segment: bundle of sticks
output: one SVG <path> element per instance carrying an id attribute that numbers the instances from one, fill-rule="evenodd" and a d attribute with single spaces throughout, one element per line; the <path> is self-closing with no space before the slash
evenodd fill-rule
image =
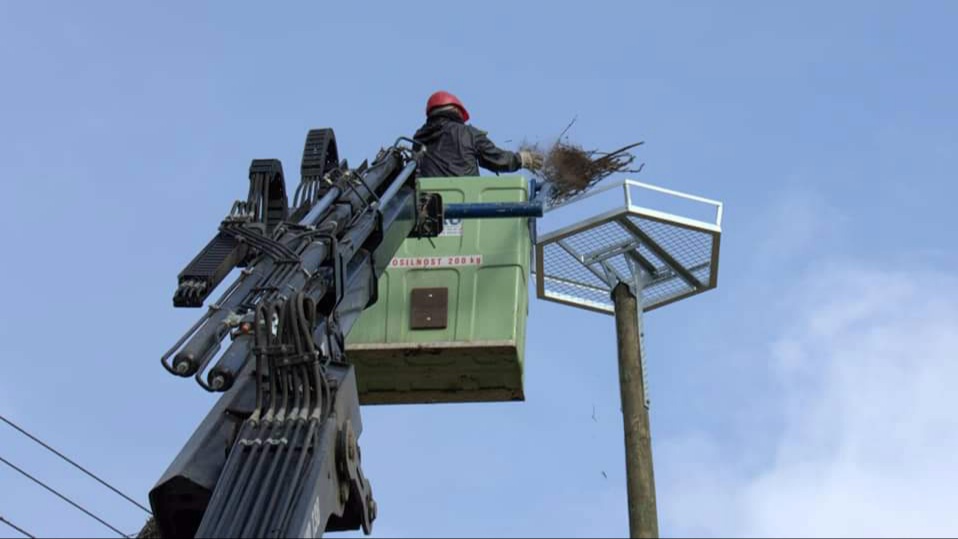
<path id="1" fill-rule="evenodd" d="M 563 140 L 564 136 L 575 123 L 575 117 L 558 136 L 556 143 L 544 150 L 537 144 L 523 143 L 519 149 L 539 154 L 543 159 L 543 166 L 534 173 L 546 182 L 543 191 L 547 205 L 554 207 L 587 191 L 602 180 L 615 173 L 639 173 L 644 165 L 635 168 L 631 167 L 636 157 L 629 151 L 645 143 L 640 141 L 623 147 L 611 152 L 603 152 L 596 150 L 586 150 L 580 146 Z"/>

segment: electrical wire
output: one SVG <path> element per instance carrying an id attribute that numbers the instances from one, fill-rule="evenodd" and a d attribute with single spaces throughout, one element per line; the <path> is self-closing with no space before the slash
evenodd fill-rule
<path id="1" fill-rule="evenodd" d="M 0 457 L 0 462 L 6 465 L 32 481 L 82 512 L 118 534 L 126 539 L 127 535 L 91 512 L 44 483 L 2 457 Z"/>
<path id="2" fill-rule="evenodd" d="M 36 537 L 3 517 L 4 516 L 0 515 L 0 522 L 6 525 L 15 530 L 26 537 L 30 539 L 36 539 Z"/>
<path id="3" fill-rule="evenodd" d="M 5 417 L 0 414 L 0 420 L 62 459 L 115 493 L 134 505 L 148 514 L 152 515 L 151 511 L 133 499 L 88 470 L 39 439 Z"/>

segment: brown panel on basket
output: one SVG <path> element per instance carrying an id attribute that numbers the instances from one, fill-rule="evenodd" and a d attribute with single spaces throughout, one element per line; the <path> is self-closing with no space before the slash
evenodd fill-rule
<path id="1" fill-rule="evenodd" d="M 410 303 L 411 309 L 410 329 L 443 329 L 447 327 L 448 309 L 448 288 L 422 288 L 412 290 Z"/>

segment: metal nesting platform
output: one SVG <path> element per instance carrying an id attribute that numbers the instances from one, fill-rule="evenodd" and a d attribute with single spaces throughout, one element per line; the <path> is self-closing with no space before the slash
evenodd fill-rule
<path id="1" fill-rule="evenodd" d="M 624 200 L 614 199 L 612 207 L 593 216 L 578 217 L 575 223 L 537 237 L 535 262 L 537 294 L 539 298 L 608 314 L 615 313 L 610 291 L 619 282 L 640 283 L 642 311 L 648 311 L 717 287 L 722 211 L 723 203 L 631 180 L 625 180 L 605 186 L 550 210 L 550 214 L 564 207 L 581 207 L 586 199 L 602 196 L 607 198 L 619 189 Z M 691 218 L 704 212 L 714 213 L 714 219 Z M 688 211 L 663 211 L 664 207 L 681 206 Z M 651 208 L 655 199 L 659 201 L 658 209 Z"/>

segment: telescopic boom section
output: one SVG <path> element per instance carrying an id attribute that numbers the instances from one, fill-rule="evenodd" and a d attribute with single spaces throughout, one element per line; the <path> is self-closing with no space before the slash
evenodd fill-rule
<path id="1" fill-rule="evenodd" d="M 377 284 L 390 259 L 408 236 L 434 237 L 442 231 L 442 205 L 438 195 L 420 195 L 415 188 L 416 144 L 404 138 L 355 170 L 339 163 L 332 130 L 311 130 L 304 150 L 302 182 L 295 192 L 292 208 L 288 204 L 281 164 L 276 160 L 255 160 L 251 166 L 249 199 L 235 203 L 216 236 L 180 275 L 174 305 L 198 307 L 235 267 L 244 269 L 197 323 L 161 358 L 165 369 L 178 376 L 193 376 L 205 390 L 224 393 L 149 495 L 160 532 L 167 537 L 320 537 L 325 531 L 362 529 L 368 534 L 377 511 L 369 483 L 363 475 L 357 440 L 362 431 L 355 374 L 344 358 L 344 337 L 361 312 L 376 301 Z M 222 350 L 226 337 L 232 342 Z"/>

